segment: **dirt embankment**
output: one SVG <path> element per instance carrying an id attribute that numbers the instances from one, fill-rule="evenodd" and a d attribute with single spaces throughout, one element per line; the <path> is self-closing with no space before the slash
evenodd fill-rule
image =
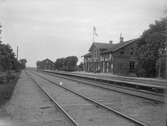
<path id="1" fill-rule="evenodd" d="M 2 107 L 11 97 L 15 86 L 19 77 L 20 73 L 21 72 L 9 72 L 11 73 L 6 74 L 8 73 L 4 73 L 0 74 L 0 107 Z"/>
<path id="2" fill-rule="evenodd" d="M 26 73 L 27 72 L 23 71 L 20 76 L 15 88 L 13 94 L 11 98 L 4 107 L 4 108 L 6 111 L 10 116 L 7 118 L 1 118 L 0 116 L 0 126 L 56 126 L 68 126 L 68 124 L 66 121 L 66 120 L 58 108 L 55 107 L 55 106 L 50 100 L 37 86 L 30 78 Z M 5 124 L 1 125 L 1 122 L 4 122 L 5 120 Z"/>
<path id="3" fill-rule="evenodd" d="M 5 126 L 7 121 L 8 123 L 11 119 L 10 120 L 10 115 L 8 114 L 4 108 L 4 107 L 6 104 L 11 98 L 17 82 L 19 78 L 20 74 L 20 72 L 12 72 L 8 74 L 4 73 L 1 72 L 0 77 L 0 126 Z"/>

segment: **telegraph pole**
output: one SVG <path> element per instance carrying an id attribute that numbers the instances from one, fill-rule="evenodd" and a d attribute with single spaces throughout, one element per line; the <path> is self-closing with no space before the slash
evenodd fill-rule
<path id="1" fill-rule="evenodd" d="M 19 47 L 17 45 L 17 61 L 18 59 L 18 53 Z"/>
<path id="2" fill-rule="evenodd" d="M 0 36 L 2 32 L 2 25 L 0 23 Z M 1 35 L 0 37 L 0 43 L 1 41 Z"/>

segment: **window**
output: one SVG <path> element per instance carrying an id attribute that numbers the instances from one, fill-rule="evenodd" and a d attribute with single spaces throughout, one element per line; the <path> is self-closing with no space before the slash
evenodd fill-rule
<path id="1" fill-rule="evenodd" d="M 124 54 L 124 51 L 121 51 L 120 54 Z"/>
<path id="2" fill-rule="evenodd" d="M 134 51 L 132 47 L 131 50 L 130 54 L 133 55 L 134 53 Z"/>
<path id="3" fill-rule="evenodd" d="M 129 64 L 129 72 L 134 72 L 135 68 L 135 61 L 130 61 Z"/>

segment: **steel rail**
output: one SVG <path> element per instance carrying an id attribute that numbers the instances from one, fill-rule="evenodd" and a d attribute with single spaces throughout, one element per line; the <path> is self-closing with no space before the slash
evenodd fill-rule
<path id="1" fill-rule="evenodd" d="M 73 81 L 79 82 L 87 85 L 94 86 L 100 88 L 106 89 L 107 90 L 111 90 L 117 92 L 122 93 L 133 96 L 142 98 L 152 101 L 161 102 L 159 103 L 164 103 L 165 101 L 163 99 L 164 97 L 164 95 L 160 95 L 157 97 L 163 97 L 162 99 L 158 99 L 160 98 L 155 99 L 154 97 L 149 98 L 151 97 L 148 97 L 136 94 L 137 93 L 133 93 L 122 91 L 119 89 L 112 89 L 114 88 L 109 85 L 104 83 L 102 84 L 105 84 L 105 86 L 103 85 L 97 84 L 97 83 L 85 80 L 79 80 L 79 79 L 74 77 L 72 78 L 66 76 L 60 75 L 56 73 L 54 73 L 46 72 L 51 74 L 48 75 L 52 76 L 56 77 L 55 76 L 66 79 Z M 157 95 L 157 94 L 150 92 L 149 92 L 138 90 L 133 89 L 125 87 L 119 86 L 113 86 L 116 88 L 122 88 L 124 90 L 134 91 L 143 93 L 151 95 Z M 108 87 L 104 87 L 106 86 L 107 86 Z"/>
<path id="2" fill-rule="evenodd" d="M 80 93 L 68 88 L 64 86 L 60 85 L 57 83 L 48 79 L 47 78 L 40 75 L 35 72 L 33 72 L 34 74 L 44 79 L 45 80 L 47 80 L 49 82 L 62 88 L 69 91 L 70 92 L 79 96 L 86 100 L 88 100 L 88 101 L 93 103 L 109 111 L 113 112 L 122 117 L 128 119 L 126 120 L 132 121 L 132 122 L 137 124 L 141 126 L 149 126 L 149 125 L 145 123 L 130 116 L 122 113 L 118 111 L 113 108 L 109 107 L 94 100 L 82 94 L 80 94 Z"/>
<path id="3" fill-rule="evenodd" d="M 163 94 L 155 93 L 154 92 L 146 91 L 145 90 L 136 90 L 134 88 L 129 88 L 129 87 L 120 86 L 118 85 L 118 86 L 114 85 L 115 87 L 118 87 L 124 89 L 132 90 L 132 91 L 138 91 L 138 92 L 146 93 L 146 94 L 152 94 L 152 95 L 164 96 Z M 85 81 L 85 83 L 95 83 L 95 82 L 93 82 L 94 80 L 86 80 L 86 78 L 83 78 L 84 80 L 80 82 L 84 82 Z M 111 87 L 111 85 L 108 84 L 108 83 L 102 82 L 105 85 L 109 87 Z M 73 77 L 73 79 L 70 80 L 75 80 L 78 81 L 79 80 L 80 81 L 77 77 Z M 62 78 L 66 78 L 66 77 L 63 77 L 63 75 L 57 74 L 57 73 L 55 73 L 56 74 L 60 76 L 62 76 Z M 70 77 L 67 77 L 68 78 L 70 79 Z M 97 86 L 100 86 L 100 85 L 97 85 Z M 66 76 L 65 74 L 64 76 Z M 48 72 L 49 73 L 49 72 Z M 54 74 L 54 73 L 53 74 Z M 75 78 L 75 79 L 74 78 Z M 99 83 L 99 82 L 98 82 Z M 136 86 L 137 86 L 137 85 Z"/>
<path id="4" fill-rule="evenodd" d="M 47 97 L 49 97 L 50 100 L 55 104 L 57 105 L 55 106 L 59 106 L 58 107 L 64 114 L 68 119 L 69 120 L 71 121 L 74 126 L 79 126 L 79 124 L 67 113 L 59 103 L 57 103 L 57 101 L 44 90 L 40 85 L 30 74 L 26 72 L 26 73 L 31 79 L 42 91 Z"/>
<path id="5" fill-rule="evenodd" d="M 132 86 L 133 89 L 133 86 L 137 85 L 139 87 L 151 88 L 156 89 L 165 90 L 166 88 L 166 86 L 155 85 L 151 84 L 146 84 L 139 82 L 134 82 L 122 80 L 114 79 L 99 77 L 94 75 L 78 74 L 74 73 L 70 73 L 62 71 L 61 72 L 57 71 L 43 70 L 41 71 L 47 72 L 60 74 L 64 75 L 73 76 L 77 77 L 90 79 L 93 80 L 105 81 L 114 83 L 115 84 L 121 85 L 123 83 L 127 85 L 128 86 Z"/>

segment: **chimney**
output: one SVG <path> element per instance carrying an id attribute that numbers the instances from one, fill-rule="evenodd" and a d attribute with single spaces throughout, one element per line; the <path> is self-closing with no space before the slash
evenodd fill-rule
<path id="1" fill-rule="evenodd" d="M 124 38 L 122 36 L 122 32 L 120 35 L 120 43 L 124 41 Z"/>
<path id="2" fill-rule="evenodd" d="M 113 44 L 113 41 L 111 40 L 110 39 L 109 44 Z"/>

